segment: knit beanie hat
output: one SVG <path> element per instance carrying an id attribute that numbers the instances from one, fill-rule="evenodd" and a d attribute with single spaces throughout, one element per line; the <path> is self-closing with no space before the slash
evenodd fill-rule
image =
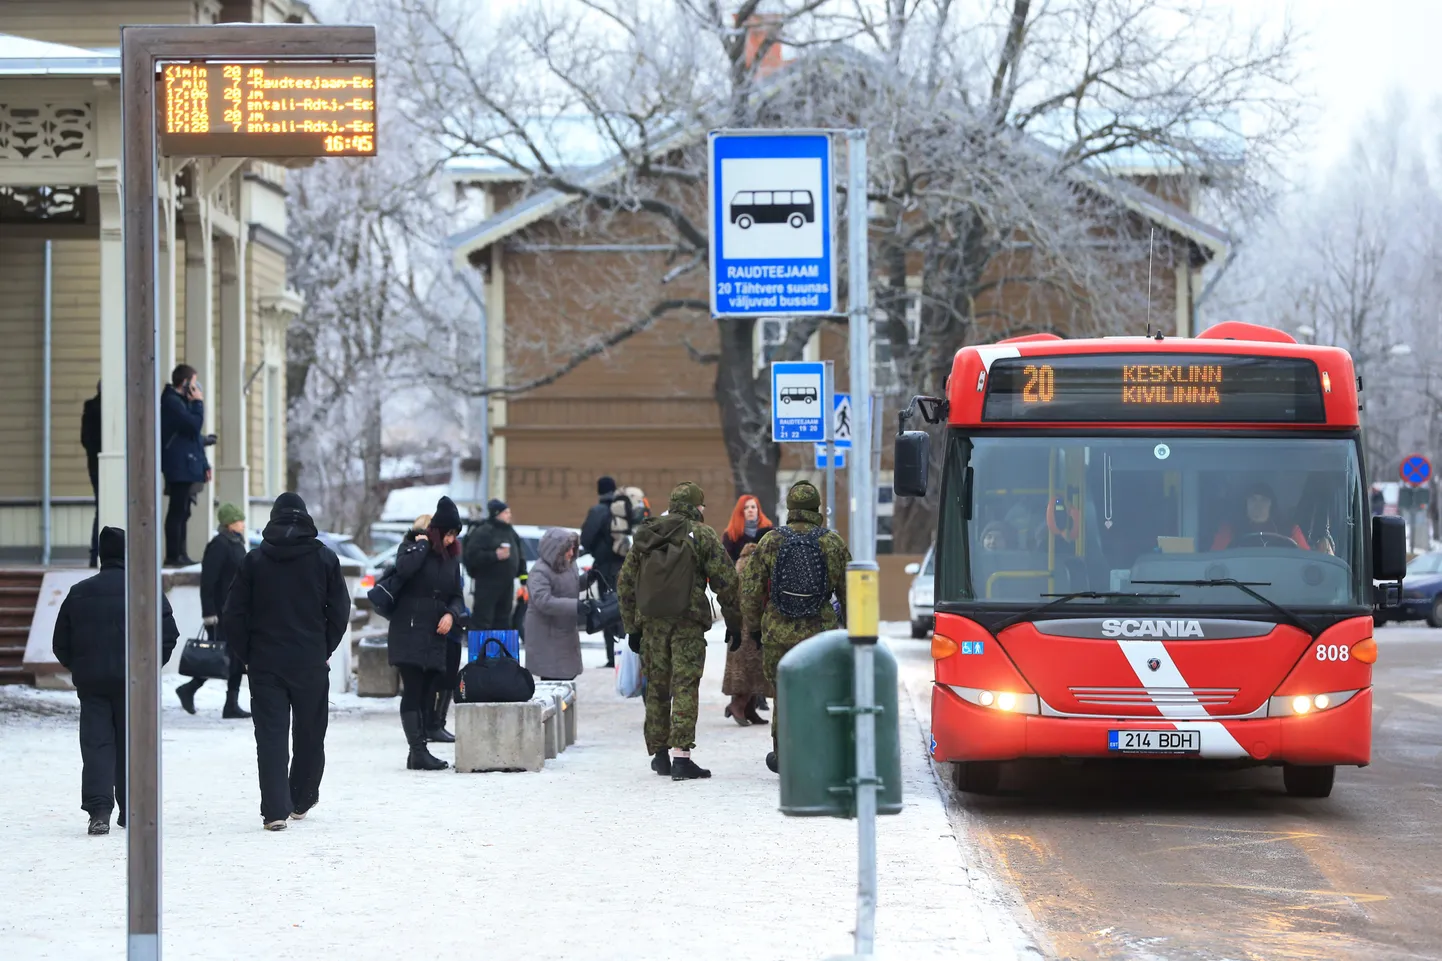
<path id="1" fill-rule="evenodd" d="M 788 510 L 800 510 L 816 512 L 820 510 L 820 494 L 816 487 L 808 481 L 799 481 L 790 488 L 787 495 L 786 506 Z"/>
<path id="2" fill-rule="evenodd" d="M 271 517 L 275 519 L 281 514 L 287 512 L 296 512 L 304 514 L 309 514 L 304 500 L 299 495 L 293 492 L 284 492 L 276 498 L 272 508 Z"/>
<path id="3" fill-rule="evenodd" d="M 123 529 L 107 526 L 100 531 L 98 537 L 98 557 L 100 561 L 123 561 L 125 557 L 125 533 Z"/>
<path id="4" fill-rule="evenodd" d="M 670 500 L 672 507 L 679 504 L 698 508 L 704 506 L 704 492 L 696 483 L 687 481 L 678 485 L 671 491 Z"/>
<path id="5" fill-rule="evenodd" d="M 602 496 L 609 494 L 614 493 L 617 488 L 617 484 L 613 478 L 609 476 L 601 476 L 597 482 L 597 493 Z"/>
<path id="6" fill-rule="evenodd" d="M 453 501 L 448 496 L 442 496 L 439 500 L 431 519 L 431 526 L 443 532 L 460 532 L 462 525 L 459 510 Z"/>
<path id="7" fill-rule="evenodd" d="M 488 518 L 494 519 L 500 514 L 508 509 L 508 505 L 502 500 L 492 498 L 487 505 Z"/>
<path id="8" fill-rule="evenodd" d="M 223 528 L 227 528 L 231 525 L 245 520 L 245 514 L 240 508 L 233 504 L 229 503 L 222 503 L 217 510 L 217 515 L 219 526 Z"/>

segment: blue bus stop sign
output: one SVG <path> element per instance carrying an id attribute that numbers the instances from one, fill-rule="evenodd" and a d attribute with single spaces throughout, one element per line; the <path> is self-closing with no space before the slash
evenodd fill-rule
<path id="1" fill-rule="evenodd" d="M 836 313 L 837 263 L 834 254 L 833 178 L 830 137 L 823 133 L 740 131 L 709 134 L 709 175 L 711 306 L 713 316 L 792 316 Z"/>
<path id="2" fill-rule="evenodd" d="M 1400 472 L 1401 478 L 1409 484 L 1418 485 L 1424 484 L 1430 479 L 1431 467 L 1427 458 L 1419 454 L 1408 455 L 1402 462 Z"/>
<path id="3" fill-rule="evenodd" d="M 772 362 L 772 440 L 776 442 L 825 442 L 825 366 L 823 362 Z"/>

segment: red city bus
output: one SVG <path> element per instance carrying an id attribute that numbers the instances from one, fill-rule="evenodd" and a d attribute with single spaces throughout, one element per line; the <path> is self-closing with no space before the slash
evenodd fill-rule
<path id="1" fill-rule="evenodd" d="M 946 423 L 936 546 L 932 755 L 953 764 L 958 788 L 980 794 L 995 791 L 1004 761 L 1023 758 L 1185 757 L 1282 766 L 1286 790 L 1296 796 L 1327 797 L 1338 764 L 1365 765 L 1370 761 L 1374 591 L 1393 604 L 1401 586 L 1374 587 L 1374 580 L 1400 580 L 1405 568 L 1405 535 L 1396 518 L 1370 516 L 1359 419 L 1360 390 L 1349 354 L 1338 348 L 1303 345 L 1273 328 L 1227 321 L 1194 338 L 1134 337 L 1066 340 L 1047 333 L 965 348 L 956 354 L 944 399 L 917 397 L 902 416 Z M 895 487 L 899 496 L 925 495 L 931 442 L 926 432 L 902 430 L 897 439 Z"/>

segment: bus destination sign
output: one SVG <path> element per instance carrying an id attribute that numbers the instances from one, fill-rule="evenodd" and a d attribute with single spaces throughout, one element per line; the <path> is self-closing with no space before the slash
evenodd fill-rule
<path id="1" fill-rule="evenodd" d="M 983 417 L 984 421 L 1121 422 L 1322 423 L 1326 422 L 1321 382 L 1316 364 L 1308 359 L 1235 355 L 1137 354 L 1075 355 L 996 359 L 988 375 Z"/>
<path id="2" fill-rule="evenodd" d="M 160 152 L 172 156 L 279 157 L 373 156 L 376 151 L 376 103 L 374 61 L 316 62 L 274 60 L 238 62 L 191 62 L 162 64 L 157 82 Z"/>

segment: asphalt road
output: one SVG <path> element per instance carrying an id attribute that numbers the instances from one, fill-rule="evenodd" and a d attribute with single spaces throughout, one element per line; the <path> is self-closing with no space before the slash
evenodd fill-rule
<path id="1" fill-rule="evenodd" d="M 1332 961 L 1336 959 L 1442 959 L 1442 629 L 1389 626 L 1376 632 L 1381 654 L 1376 666 L 1373 763 L 1367 768 L 1340 768 L 1330 799 L 1298 800 L 1284 795 L 1279 768 L 1227 771 L 1187 769 L 1177 763 L 1069 765 L 1036 762 L 1008 766 L 999 796 L 953 795 L 956 815 L 976 837 L 999 880 L 1012 884 L 1043 953 L 1065 959 Z M 893 642 L 921 716 L 930 661 L 923 643 Z"/>

